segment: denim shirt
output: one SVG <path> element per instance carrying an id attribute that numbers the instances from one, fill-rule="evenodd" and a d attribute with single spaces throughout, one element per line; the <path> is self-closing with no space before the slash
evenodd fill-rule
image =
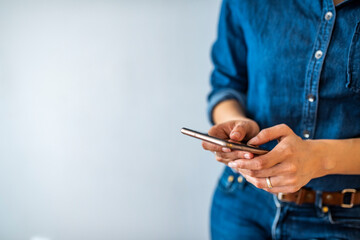
<path id="1" fill-rule="evenodd" d="M 343 139 L 360 137 L 360 1 L 348 0 L 335 7 L 332 0 L 224 0 L 221 9 L 217 40 L 213 45 L 212 56 L 214 67 L 211 77 L 212 89 L 208 97 L 208 114 L 212 123 L 212 110 L 219 102 L 229 99 L 236 99 L 244 108 L 248 117 L 255 120 L 262 129 L 283 123 L 287 124 L 298 135 L 305 139 Z M 339 191 L 345 188 L 353 188 L 360 189 L 360 175 L 330 175 L 309 181 L 307 186 L 316 190 Z M 270 148 L 275 145 L 271 143 L 266 146 Z"/>

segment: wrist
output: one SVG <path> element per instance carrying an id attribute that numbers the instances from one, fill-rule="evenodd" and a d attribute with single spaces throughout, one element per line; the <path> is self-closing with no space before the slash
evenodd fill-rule
<path id="1" fill-rule="evenodd" d="M 319 166 L 318 170 L 319 170 L 316 177 L 320 177 L 331 174 L 335 174 L 336 166 L 336 158 L 334 158 L 335 154 L 333 151 L 334 151 L 334 147 L 328 142 L 324 140 L 307 140 L 312 142 L 311 146 L 312 146 L 311 152 L 313 153 L 320 166 Z"/>
<path id="2" fill-rule="evenodd" d="M 231 100 L 226 100 L 216 105 L 213 111 L 213 115 L 212 116 L 215 123 L 218 124 L 230 121 L 237 120 L 242 120 L 247 119 L 244 111 L 241 106 L 236 100 L 230 99 Z"/>

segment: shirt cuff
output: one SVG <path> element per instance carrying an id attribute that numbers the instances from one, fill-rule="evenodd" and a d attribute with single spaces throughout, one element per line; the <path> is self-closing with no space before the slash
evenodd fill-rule
<path id="1" fill-rule="evenodd" d="M 208 99 L 208 118 L 212 125 L 214 123 L 212 114 L 214 109 L 216 105 L 225 100 L 234 99 L 238 101 L 243 108 L 244 109 L 245 109 L 246 103 L 246 98 L 245 94 L 239 92 L 233 89 L 222 89 L 215 92 L 211 93 Z"/>

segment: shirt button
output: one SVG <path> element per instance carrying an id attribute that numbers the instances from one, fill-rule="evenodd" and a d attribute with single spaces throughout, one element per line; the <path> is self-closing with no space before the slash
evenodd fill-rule
<path id="1" fill-rule="evenodd" d="M 303 132 L 303 134 L 304 138 L 308 139 L 310 136 L 310 132 L 306 130 Z"/>
<path id="2" fill-rule="evenodd" d="M 330 20 L 332 19 L 333 15 L 333 13 L 329 11 L 329 13 L 328 11 L 325 15 L 325 20 L 329 21 Z"/>
<path id="3" fill-rule="evenodd" d="M 316 51 L 315 56 L 316 59 L 320 59 L 323 55 L 323 52 L 321 50 L 317 50 L 319 51 Z"/>
<path id="4" fill-rule="evenodd" d="M 307 97 L 307 100 L 312 103 L 313 102 L 315 101 L 315 96 L 311 94 L 310 93 Z"/>

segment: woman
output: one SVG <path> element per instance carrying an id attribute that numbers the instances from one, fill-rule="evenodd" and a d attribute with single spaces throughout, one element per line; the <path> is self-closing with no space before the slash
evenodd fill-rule
<path id="1" fill-rule="evenodd" d="M 250 153 L 232 150 L 203 142 L 203 148 L 215 153 L 217 160 L 227 165 L 214 195 L 211 216 L 211 233 L 213 239 L 360 239 L 360 13 L 360 1 L 314 0 L 273 1 L 255 0 L 224 0 L 220 16 L 218 36 L 212 51 L 214 69 L 211 79 L 212 90 L 209 96 L 209 117 L 214 125 L 209 131 L 210 135 L 220 138 L 246 142 L 268 148 L 270 152 L 259 157 Z"/>

